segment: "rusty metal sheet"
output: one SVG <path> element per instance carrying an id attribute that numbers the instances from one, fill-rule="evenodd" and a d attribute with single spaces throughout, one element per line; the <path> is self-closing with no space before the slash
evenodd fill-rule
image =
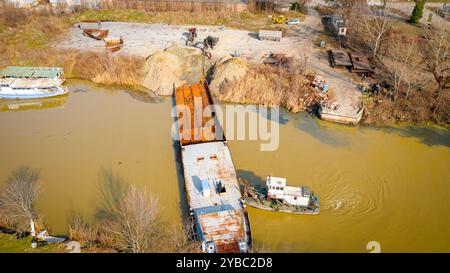
<path id="1" fill-rule="evenodd" d="M 374 73 L 374 69 L 372 68 L 371 64 L 368 59 L 363 53 L 357 52 L 352 52 L 354 53 L 350 53 L 350 57 L 352 64 L 351 72 L 362 73 Z"/>
<path id="2" fill-rule="evenodd" d="M 192 144 L 220 140 L 215 137 L 215 130 L 221 127 L 216 120 L 204 113 L 210 113 L 210 111 L 204 111 L 209 107 L 213 107 L 212 100 L 204 84 L 194 84 L 190 86 L 186 85 L 178 87 L 175 92 L 175 97 L 178 119 L 178 124 L 180 135 L 180 142 L 182 146 Z M 185 116 L 189 114 L 189 118 Z M 209 122 L 212 118 L 213 122 Z"/>
<path id="3" fill-rule="evenodd" d="M 103 30 L 101 29 L 84 29 L 83 31 L 83 35 L 97 40 L 101 40 L 108 36 L 109 30 L 107 29 Z"/>
<path id="4" fill-rule="evenodd" d="M 212 241 L 216 244 L 217 252 L 239 252 L 239 248 L 238 241 L 245 239 L 244 224 L 245 224 L 243 212 L 242 210 L 226 210 L 217 212 L 199 215 L 198 220 L 200 224 L 203 239 L 206 241 Z"/>

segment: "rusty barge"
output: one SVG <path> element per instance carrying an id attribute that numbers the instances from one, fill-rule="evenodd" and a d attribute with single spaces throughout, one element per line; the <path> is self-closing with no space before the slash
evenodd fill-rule
<path id="1" fill-rule="evenodd" d="M 202 251 L 210 253 L 243 253 L 251 251 L 251 234 L 249 222 L 231 155 L 220 124 L 216 117 L 212 113 L 208 118 L 205 112 L 214 113 L 214 104 L 210 95 L 204 84 L 195 84 L 190 86 L 185 85 L 177 88 L 175 94 L 179 139 L 187 200 L 189 205 L 190 216 L 192 220 L 195 237 L 202 242 Z"/>

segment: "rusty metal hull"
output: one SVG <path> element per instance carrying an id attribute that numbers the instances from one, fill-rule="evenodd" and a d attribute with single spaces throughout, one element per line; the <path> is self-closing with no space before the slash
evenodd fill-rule
<path id="1" fill-rule="evenodd" d="M 92 29 L 84 29 L 83 31 L 83 35 L 84 35 L 97 40 L 103 40 L 108 35 L 109 31 L 110 30 Z"/>
<path id="2" fill-rule="evenodd" d="M 197 239 L 203 242 L 203 245 L 213 246 L 212 250 L 207 248 L 203 251 L 224 253 L 231 252 L 248 252 L 251 248 L 251 236 L 250 227 L 246 211 L 242 202 L 242 197 L 236 173 L 229 149 L 223 135 L 218 137 L 214 134 L 212 136 L 203 133 L 203 129 L 211 129 L 207 125 L 212 126 L 219 130 L 220 125 L 217 120 L 204 119 L 203 116 L 186 115 L 195 112 L 194 100 L 203 111 L 206 107 L 214 107 L 212 100 L 204 85 L 196 84 L 196 85 L 179 87 L 175 92 L 180 139 L 181 153 L 187 200 L 188 201 Z"/>

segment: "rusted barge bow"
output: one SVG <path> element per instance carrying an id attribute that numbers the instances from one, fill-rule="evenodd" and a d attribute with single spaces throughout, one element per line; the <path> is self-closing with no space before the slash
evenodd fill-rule
<path id="1" fill-rule="evenodd" d="M 177 88 L 175 93 L 182 161 L 187 198 L 193 223 L 196 238 L 201 241 L 203 251 L 208 253 L 247 252 L 251 251 L 251 233 L 247 213 L 244 207 L 236 173 L 228 146 L 222 131 L 217 118 L 207 117 L 201 114 L 213 108 L 213 102 L 209 93 L 203 84 L 195 84 L 191 86 L 182 86 Z"/>

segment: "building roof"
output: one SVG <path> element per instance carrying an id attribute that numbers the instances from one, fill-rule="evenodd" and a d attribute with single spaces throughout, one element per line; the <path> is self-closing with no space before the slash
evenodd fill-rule
<path id="1" fill-rule="evenodd" d="M 350 54 L 350 58 L 352 62 L 352 69 L 351 67 L 352 72 L 362 73 L 366 73 L 366 72 L 370 73 L 374 73 L 374 69 L 373 69 L 371 64 L 366 55 L 360 52 L 353 52 L 351 53 Z"/>
<path id="2" fill-rule="evenodd" d="M 351 67 L 352 65 L 351 59 L 346 51 L 333 49 L 333 50 L 330 51 L 331 57 L 332 62 L 334 66 L 346 66 Z"/>
<path id="3" fill-rule="evenodd" d="M 26 78 L 54 78 L 59 77 L 63 75 L 63 68 L 57 67 L 30 67 L 12 66 L 8 66 L 8 67 L 0 71 L 0 77 Z"/>
<path id="4" fill-rule="evenodd" d="M 36 79 L 26 78 L 7 78 L 1 79 L 0 77 L 0 84 L 6 84 L 13 88 L 46 88 L 55 87 L 61 84 L 62 84 L 62 80 L 57 79 L 41 78 Z"/>

